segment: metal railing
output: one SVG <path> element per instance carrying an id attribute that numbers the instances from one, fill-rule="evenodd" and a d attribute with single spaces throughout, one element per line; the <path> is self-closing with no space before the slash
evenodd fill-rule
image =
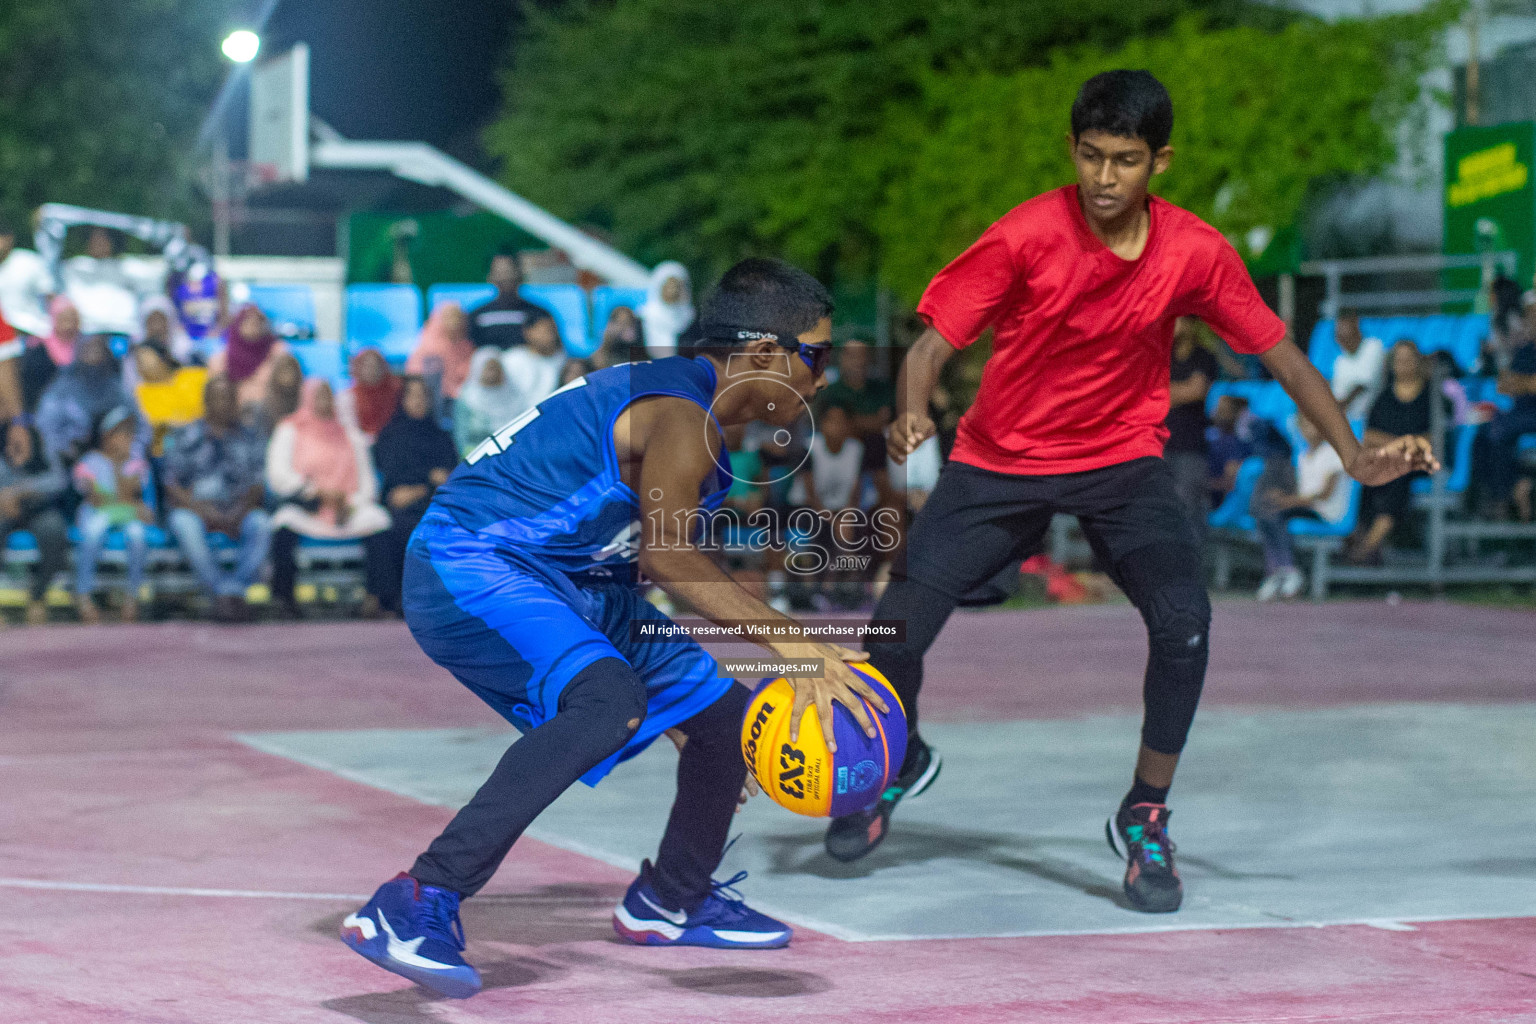
<path id="1" fill-rule="evenodd" d="M 1480 254 L 1435 254 L 1314 260 L 1303 262 L 1298 269 L 1302 275 L 1324 277 L 1327 291 L 1320 305 L 1320 315 L 1331 320 L 1345 307 L 1365 311 L 1427 309 L 1438 309 L 1446 304 L 1475 303 L 1480 293 L 1493 279 L 1495 269 L 1502 268 L 1509 277 L 1517 274 L 1518 252 L 1507 250 Z M 1371 275 L 1433 273 L 1457 269 L 1481 269 L 1482 279 L 1478 289 L 1433 289 L 1344 292 L 1344 278 Z"/>

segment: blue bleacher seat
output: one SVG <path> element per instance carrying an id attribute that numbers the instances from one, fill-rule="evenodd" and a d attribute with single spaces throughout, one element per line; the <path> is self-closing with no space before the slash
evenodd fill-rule
<path id="1" fill-rule="evenodd" d="M 30 532 L 22 530 L 16 530 L 9 535 L 7 546 L 8 550 L 21 552 L 37 550 L 38 546 L 34 536 Z"/>
<path id="2" fill-rule="evenodd" d="M 278 335 L 289 340 L 314 338 L 316 331 L 316 316 L 313 292 L 309 285 L 250 285 L 250 298 L 265 314 Z"/>
<path id="3" fill-rule="evenodd" d="M 348 351 L 366 347 L 378 347 L 393 364 L 403 363 L 417 342 L 422 322 L 422 296 L 414 285 L 382 284 L 358 284 L 347 287 L 346 341 Z"/>
<path id="4" fill-rule="evenodd" d="M 1233 488 L 1216 509 L 1211 512 L 1208 522 L 1212 528 L 1221 528 L 1247 530 L 1253 528 L 1253 521 L 1247 510 L 1258 480 L 1264 469 L 1264 458 L 1251 456 L 1240 464 Z"/>
<path id="5" fill-rule="evenodd" d="M 519 289 L 519 294 L 528 301 L 548 309 L 556 320 L 566 352 L 572 357 L 582 358 L 591 354 L 596 348 L 601 336 L 595 338 L 588 324 L 586 292 L 576 284 L 524 284 Z"/>
<path id="6" fill-rule="evenodd" d="M 461 284 L 445 283 L 431 286 L 427 293 L 427 302 L 429 311 L 435 311 L 443 302 L 456 301 L 466 311 L 471 311 L 496 296 L 496 287 L 487 283 L 465 283 Z"/>
<path id="7" fill-rule="evenodd" d="M 1350 497 L 1345 516 L 1336 524 L 1319 519 L 1303 518 L 1291 519 L 1288 524 L 1289 531 L 1293 536 L 1321 538 L 1338 537 L 1346 537 L 1353 533 L 1358 521 L 1363 489 L 1359 482 L 1346 476 L 1342 484 L 1350 489 Z"/>
<path id="8" fill-rule="evenodd" d="M 306 377 L 321 377 L 330 381 L 334 388 L 346 378 L 346 359 L 342 346 L 338 343 L 321 341 L 289 342 L 289 349 L 297 359 Z"/>
<path id="9" fill-rule="evenodd" d="M 1472 451 L 1479 424 L 1464 424 L 1450 428 L 1450 450 L 1447 460 L 1449 471 L 1446 482 L 1446 491 L 1451 494 L 1464 494 L 1470 482 L 1472 467 Z M 1430 493 L 1433 489 L 1432 478 L 1420 477 L 1412 482 L 1412 492 L 1421 494 Z"/>
<path id="10" fill-rule="evenodd" d="M 614 309 L 619 306 L 628 306 L 638 314 L 647 297 L 646 288 L 627 288 L 605 285 L 593 289 L 591 298 L 592 310 L 591 327 L 600 345 L 602 334 Z"/>
<path id="11" fill-rule="evenodd" d="M 1367 337 L 1378 337 L 1389 348 L 1404 337 L 1413 340 L 1422 352 L 1448 351 L 1463 372 L 1470 370 L 1477 361 L 1482 343 L 1490 332 L 1490 317 L 1486 314 L 1432 314 L 1420 316 L 1362 317 L 1360 323 L 1362 334 Z M 1333 364 L 1340 350 L 1334 338 L 1334 320 L 1325 318 L 1315 325 L 1308 347 L 1309 358 L 1325 377 L 1331 377 Z"/>

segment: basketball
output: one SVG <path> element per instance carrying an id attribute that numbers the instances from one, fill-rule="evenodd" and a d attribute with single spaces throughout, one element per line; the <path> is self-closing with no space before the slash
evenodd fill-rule
<path id="1" fill-rule="evenodd" d="M 785 678 L 766 679 L 758 686 L 743 718 L 742 749 L 749 770 L 764 792 L 780 805 L 796 813 L 812 817 L 841 816 L 867 808 L 874 803 L 901 768 L 905 756 L 907 728 L 903 707 L 891 684 L 867 662 L 848 666 L 883 696 L 891 711 L 883 715 L 865 701 L 864 706 L 878 733 L 873 739 L 865 734 L 849 710 L 837 703 L 832 707 L 837 751 L 829 751 L 815 706 L 806 706 L 795 743 L 789 740 L 794 688 Z"/>

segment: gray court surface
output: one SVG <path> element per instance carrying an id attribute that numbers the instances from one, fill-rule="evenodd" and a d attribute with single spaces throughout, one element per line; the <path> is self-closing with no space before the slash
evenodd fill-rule
<path id="1" fill-rule="evenodd" d="M 759 796 L 737 819 L 740 835 L 718 877 L 749 869 L 742 892 L 763 911 L 847 940 L 1111 933 L 1188 928 L 1289 927 L 1358 922 L 1399 929 L 1426 920 L 1536 916 L 1536 705 L 1413 704 L 1249 713 L 1202 711 L 1181 769 L 1170 823 L 1187 892 L 1182 912 L 1152 917 L 1126 909 L 1119 889 L 1123 869 L 1104 842 L 1104 820 L 1125 790 L 1139 722 L 1131 717 L 924 726 L 925 736 L 944 754 L 944 770 L 932 789 L 902 806 L 887 842 L 860 863 L 839 865 L 821 849 L 824 820 L 800 818 Z M 261 750 L 427 803 L 456 807 L 470 799 L 516 733 L 491 730 L 362 730 L 250 734 L 239 739 Z M 664 739 L 592 790 L 578 784 L 545 813 L 528 835 L 631 870 L 654 853 L 674 791 L 675 751 Z"/>

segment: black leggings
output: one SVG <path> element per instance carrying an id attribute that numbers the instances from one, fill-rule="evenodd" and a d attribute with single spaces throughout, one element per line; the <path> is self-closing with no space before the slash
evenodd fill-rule
<path id="1" fill-rule="evenodd" d="M 470 896 L 485 886 L 523 830 L 551 803 L 585 773 L 625 745 L 647 713 L 644 684 L 629 665 L 617 659 L 603 659 L 579 673 L 562 691 L 557 714 L 513 743 L 487 781 L 415 863 L 410 873 L 419 881 Z M 678 727 L 688 738 L 679 759 L 676 796 L 655 867 L 654 886 L 666 905 L 690 911 L 710 893 L 711 876 L 720 862 L 746 771 L 739 744 L 739 728 L 750 693 L 735 685 L 722 698 Z"/>
<path id="2" fill-rule="evenodd" d="M 391 560 L 391 533 L 387 530 L 359 539 L 365 551 L 365 590 L 379 599 L 386 608 L 398 609 L 400 590 L 400 568 Z M 293 602 L 297 578 L 297 549 L 302 535 L 284 526 L 272 534 L 270 556 L 272 568 L 271 591 L 275 599 Z"/>

